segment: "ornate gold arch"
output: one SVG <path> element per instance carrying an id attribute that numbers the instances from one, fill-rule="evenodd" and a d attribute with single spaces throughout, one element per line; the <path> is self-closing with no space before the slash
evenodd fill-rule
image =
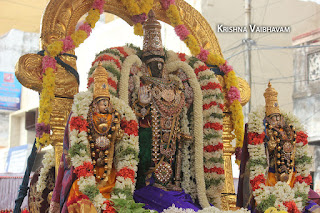
<path id="1" fill-rule="evenodd" d="M 48 5 L 44 14 L 42 22 L 41 36 L 42 48 L 43 48 L 56 39 L 61 39 L 68 35 L 72 34 L 75 30 L 76 25 L 81 17 L 87 12 L 88 12 L 91 7 L 93 0 L 85 1 L 87 0 L 57 0 L 53 1 L 51 0 Z M 176 4 L 179 10 L 180 10 L 181 18 L 189 30 L 195 37 L 201 46 L 222 56 L 221 50 L 215 34 L 203 16 L 196 10 L 184 1 L 182 0 L 176 0 Z M 106 0 L 104 7 L 105 12 L 111 13 L 118 16 L 124 20 L 129 24 L 132 25 L 133 23 L 127 10 L 119 0 Z M 156 14 L 156 18 L 170 25 L 170 22 L 160 4 L 160 0 L 155 0 L 153 8 Z"/>
<path id="2" fill-rule="evenodd" d="M 51 0 L 48 4 L 44 13 L 41 25 L 41 49 L 46 49 L 47 46 L 55 40 L 62 39 L 73 33 L 80 18 L 90 10 L 93 0 Z M 63 142 L 64 130 L 73 100 L 73 96 L 78 92 L 78 84 L 74 76 L 67 72 L 58 64 L 55 93 L 56 96 L 54 100 L 50 124 L 53 131 L 51 138 L 55 147 L 56 157 L 56 172 L 57 170 L 63 150 L 62 146 Z M 190 32 L 197 40 L 200 45 L 206 49 L 222 56 L 221 50 L 217 39 L 209 24 L 199 12 L 182 0 L 176 0 L 176 4 L 180 12 L 182 20 Z M 16 66 L 16 75 L 18 79 L 25 87 L 41 92 L 42 88 L 42 83 L 40 79 L 41 67 L 41 56 L 34 54 L 28 54 L 21 57 Z M 224 157 L 225 161 L 226 181 L 224 192 L 227 194 L 233 194 L 234 190 L 231 163 L 232 148 L 229 144 L 233 138 L 232 132 L 232 126 L 229 113 L 227 113 L 224 122 L 224 130 L 223 139 L 226 151 Z M 104 7 L 105 12 L 111 13 L 121 18 L 131 25 L 133 24 L 130 15 L 120 0 L 106 0 Z M 162 21 L 170 25 L 170 22 L 160 4 L 160 0 L 155 0 L 153 8 L 157 19 Z M 228 196 L 223 199 L 223 208 L 228 209 L 235 205 L 229 205 L 235 203 L 235 196 Z M 76 67 L 76 60 L 68 56 L 61 56 L 62 60 L 73 67 Z M 250 94 L 244 81 L 240 87 L 241 97 L 245 94 Z M 250 96 L 244 99 L 243 105 L 249 100 Z"/>

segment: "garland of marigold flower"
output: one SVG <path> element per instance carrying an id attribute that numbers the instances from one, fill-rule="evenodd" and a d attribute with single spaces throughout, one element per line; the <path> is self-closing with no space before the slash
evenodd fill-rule
<path id="1" fill-rule="evenodd" d="M 273 186 L 266 186 L 267 177 L 265 175 L 268 170 L 266 154 L 264 142 L 265 134 L 264 130 L 265 128 L 263 122 L 265 115 L 265 110 L 257 110 L 249 114 L 248 129 L 248 149 L 250 157 L 249 161 L 250 169 L 250 184 L 253 192 L 253 196 L 257 204 L 257 210 L 267 213 L 274 208 L 280 211 L 285 211 L 289 213 L 297 213 L 302 212 L 308 199 L 309 186 L 312 181 L 310 174 L 310 168 L 312 164 L 312 159 L 308 153 L 308 146 L 307 135 L 301 127 L 301 125 L 294 116 L 281 112 L 286 122 L 292 125 L 296 128 L 296 142 L 295 165 L 295 169 L 296 171 L 294 184 L 292 189 L 286 182 L 279 181 Z"/>
<path id="2" fill-rule="evenodd" d="M 51 144 L 50 137 L 50 117 L 52 110 L 52 102 L 55 96 L 54 94 L 55 84 L 56 58 L 61 54 L 72 50 L 79 46 L 90 34 L 96 23 L 99 19 L 103 11 L 104 0 L 95 0 L 86 18 L 84 23 L 71 35 L 64 38 L 64 39 L 55 41 L 47 46 L 45 51 L 45 55 L 42 60 L 42 80 L 43 80 L 41 93 L 40 98 L 38 123 L 36 125 L 36 144 L 37 148 L 46 146 Z"/>
<path id="3" fill-rule="evenodd" d="M 142 25 L 145 21 L 147 19 L 147 15 L 153 6 L 154 0 L 145 0 L 138 2 L 134 0 L 121 0 L 121 1 L 128 11 L 131 16 L 132 16 L 132 20 L 134 23 L 134 34 L 138 35 L 143 36 L 143 30 Z"/>
<path id="4" fill-rule="evenodd" d="M 243 125 L 244 127 L 242 107 L 240 103 L 241 101 L 239 88 L 239 84 L 237 78 L 233 69 L 224 58 L 219 55 L 209 51 L 201 47 L 194 36 L 191 34 L 181 19 L 179 10 L 175 4 L 175 0 L 161 0 L 162 7 L 166 12 L 166 14 L 180 39 L 185 43 L 190 50 L 191 54 L 195 56 L 203 62 L 207 64 L 214 65 L 218 66 L 224 74 L 224 80 L 227 90 L 226 94 L 226 98 L 229 103 L 227 104 L 231 113 L 231 120 L 233 124 L 235 136 L 236 136 L 236 153 L 238 153 L 241 149 L 243 145 L 243 140 L 244 132 Z M 237 155 L 236 163 L 240 164 L 240 155 Z"/>

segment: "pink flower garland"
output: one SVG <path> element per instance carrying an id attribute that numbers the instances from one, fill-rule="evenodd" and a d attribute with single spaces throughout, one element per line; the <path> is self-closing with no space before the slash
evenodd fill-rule
<path id="1" fill-rule="evenodd" d="M 92 6 L 93 9 L 96 9 L 100 11 L 100 14 L 104 13 L 103 12 L 103 8 L 105 1 L 103 0 L 95 0 Z"/>
<path id="2" fill-rule="evenodd" d="M 89 37 L 92 31 L 92 29 L 88 23 L 82 23 L 84 24 L 80 25 L 79 30 L 82 30 L 86 32 L 88 37 Z"/>
<path id="3" fill-rule="evenodd" d="M 162 7 L 166 10 L 168 9 L 171 4 L 175 4 L 175 0 L 162 0 L 161 3 Z"/>
<path id="4" fill-rule="evenodd" d="M 202 61 L 206 61 L 208 57 L 209 53 L 209 51 L 204 49 L 201 47 L 200 53 L 197 55 L 197 58 L 201 60 Z"/>
<path id="5" fill-rule="evenodd" d="M 239 100 L 237 101 L 241 102 L 240 92 L 238 88 L 233 86 L 231 86 L 230 89 L 227 94 L 227 98 L 229 101 L 231 105 L 234 102 L 232 101 Z"/>
<path id="6" fill-rule="evenodd" d="M 229 65 L 228 64 L 227 59 L 224 64 L 220 66 L 219 65 L 220 70 L 224 72 L 225 76 L 226 75 L 231 71 L 233 70 L 233 67 Z"/>
<path id="7" fill-rule="evenodd" d="M 45 133 L 49 134 L 50 132 L 50 126 L 48 123 L 46 126 L 46 124 L 42 122 L 43 123 L 37 123 L 36 126 L 36 137 L 42 137 L 43 133 Z"/>
<path id="8" fill-rule="evenodd" d="M 180 39 L 180 40 L 184 41 L 182 40 L 185 40 L 190 33 L 188 29 L 187 29 L 185 25 L 177 25 L 174 29 L 176 33 Z"/>
<path id="9" fill-rule="evenodd" d="M 52 68 L 52 69 L 56 70 L 56 60 L 54 58 L 47 55 L 43 57 L 42 62 L 42 69 L 43 69 L 42 73 L 44 74 L 46 69 L 48 68 Z"/>
<path id="10" fill-rule="evenodd" d="M 67 52 L 75 48 L 75 44 L 74 46 L 73 41 L 71 37 L 70 36 L 66 36 L 66 38 L 62 40 L 63 42 L 63 52 Z"/>
<path id="11" fill-rule="evenodd" d="M 140 23 L 143 24 L 147 18 L 147 15 L 144 13 L 137 15 L 133 15 L 132 18 L 133 23 L 134 21 L 134 24 Z"/>

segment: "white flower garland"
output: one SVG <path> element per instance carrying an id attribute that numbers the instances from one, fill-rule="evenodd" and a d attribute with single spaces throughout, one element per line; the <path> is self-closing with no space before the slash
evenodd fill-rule
<path id="1" fill-rule="evenodd" d="M 214 168 L 223 169 L 223 163 L 214 163 L 209 160 L 222 159 L 223 153 L 222 149 L 215 151 L 207 152 L 203 152 L 204 146 L 214 146 L 221 142 L 222 131 L 216 131 L 212 129 L 203 129 L 204 123 L 217 123 L 222 125 L 222 109 L 216 106 L 213 106 L 203 111 L 203 104 L 208 104 L 212 101 L 219 105 L 224 103 L 223 98 L 216 98 L 223 93 L 217 89 L 201 90 L 200 86 L 205 86 L 211 82 L 219 84 L 218 80 L 215 78 L 214 73 L 207 68 L 207 70 L 202 70 L 196 77 L 194 69 L 206 65 L 198 60 L 194 61 L 192 68 L 188 64 L 189 56 L 186 56 L 186 61 L 182 62 L 176 53 L 172 51 L 168 51 L 165 67 L 167 69 L 170 79 L 178 82 L 179 86 L 183 86 L 181 79 L 172 73 L 181 67 L 188 77 L 187 81 L 193 90 L 194 94 L 196 107 L 193 107 L 194 111 L 190 117 L 190 124 L 189 124 L 187 115 L 181 115 L 181 130 L 187 134 L 195 135 L 196 141 L 195 146 L 191 143 L 184 145 L 182 152 L 183 155 L 182 170 L 184 174 L 182 182 L 182 186 L 186 192 L 190 194 L 194 200 L 198 196 L 201 206 L 209 206 L 208 199 L 218 207 L 221 205 L 220 195 L 224 184 L 224 174 L 218 174 L 211 171 L 204 174 L 203 168 L 214 169 Z M 124 47 L 127 56 L 122 55 L 121 74 L 119 80 L 115 82 L 118 84 L 118 96 L 129 104 L 128 95 L 128 90 L 132 99 L 137 99 L 137 95 L 140 84 L 140 78 L 143 74 L 138 69 L 132 77 L 128 77 L 134 66 L 141 67 L 141 62 L 139 58 L 135 56 L 137 49 L 129 45 Z M 108 48 L 96 57 L 98 57 L 104 54 L 115 58 Z M 213 132 L 216 138 L 207 139 L 204 145 L 204 136 L 212 134 Z M 221 119 L 215 118 L 210 115 L 214 114 L 220 114 Z M 134 88 L 129 89 L 129 80 Z M 111 60 L 104 63 L 115 63 Z M 220 182 L 217 184 L 211 184 L 216 181 Z M 203 159 L 208 160 L 203 164 Z M 207 98 L 203 99 L 204 94 Z M 196 178 L 197 183 L 193 182 Z M 117 49 L 113 47 L 112 51 Z"/>
<path id="2" fill-rule="evenodd" d="M 44 158 L 42 162 L 43 166 L 43 168 L 41 168 L 39 177 L 37 183 L 36 188 L 38 193 L 42 193 L 43 191 L 46 187 L 46 182 L 48 174 L 51 168 L 53 168 L 55 165 L 55 160 L 54 149 L 51 149 L 47 150 L 44 156 Z"/>
<path id="3" fill-rule="evenodd" d="M 295 202 L 296 205 L 299 211 L 302 212 L 304 207 L 302 202 L 302 198 L 296 196 L 298 193 L 308 197 L 309 187 L 306 183 L 302 182 L 303 183 L 296 182 L 292 189 L 287 183 L 279 181 L 273 186 L 267 186 L 262 183 L 258 186 L 261 187 L 253 191 L 253 195 L 258 206 L 260 204 L 265 200 L 268 199 L 271 195 L 277 197 L 273 207 L 277 208 L 279 211 L 283 210 L 288 211 L 287 207 L 282 203 L 291 201 Z M 263 122 L 265 115 L 265 109 L 263 108 L 259 110 L 249 113 L 248 132 L 262 134 L 264 131 L 264 126 Z M 263 162 L 267 162 L 266 153 L 264 143 L 256 145 L 248 144 L 248 149 L 251 161 L 259 160 Z M 267 181 L 266 175 L 268 172 L 268 168 L 261 165 L 256 164 L 250 167 L 250 180 L 252 180 L 259 175 L 263 175 Z M 291 114 L 281 112 L 285 120 L 296 128 L 297 131 L 304 131 L 303 127 L 300 123 L 296 117 Z M 296 150 L 295 159 L 300 159 L 304 156 L 309 156 L 308 151 L 308 144 L 304 145 L 301 143 L 296 143 Z M 295 166 L 296 172 L 297 170 L 296 176 L 300 175 L 303 177 L 309 176 L 311 164 L 307 163 L 301 165 L 299 164 Z"/>
<path id="4" fill-rule="evenodd" d="M 132 65 L 136 63 L 139 68 L 142 64 L 142 62 L 140 59 L 137 55 L 130 55 L 132 56 L 128 56 L 125 60 L 122 67 L 121 74 L 119 89 L 119 98 L 123 100 L 127 104 L 129 104 L 128 95 L 128 86 L 130 70 L 132 66 Z"/>
<path id="5" fill-rule="evenodd" d="M 132 169 L 136 172 L 138 163 L 133 156 L 127 156 L 119 160 L 121 151 L 119 151 L 120 147 L 129 146 L 139 153 L 138 136 L 130 136 L 125 133 L 122 139 L 116 144 L 115 150 L 115 159 L 118 159 L 115 163 L 115 167 L 117 171 L 118 171 L 125 167 Z M 87 117 L 89 108 L 89 106 L 93 100 L 92 85 L 89 90 L 85 92 L 78 93 L 74 98 L 74 103 L 72 107 L 73 113 L 71 117 L 82 116 L 86 121 Z M 121 100 L 112 96 L 110 100 L 112 105 L 117 106 L 116 109 L 120 114 L 128 120 L 132 120 L 136 121 L 134 113 L 130 107 Z M 85 146 L 89 146 L 89 142 L 87 138 L 87 132 L 80 132 L 80 134 L 78 130 L 73 130 L 69 132 L 71 147 L 76 144 L 84 144 Z M 84 162 L 88 162 L 92 163 L 90 152 L 86 152 L 85 150 L 81 150 L 80 155 L 76 155 L 71 158 L 72 166 L 76 167 L 83 165 Z M 94 176 L 89 176 L 87 177 L 80 177 L 78 182 L 79 190 L 84 194 L 86 187 L 91 186 L 97 186 L 97 184 Z M 100 192 L 91 200 L 98 212 L 106 208 L 106 204 L 103 204 L 106 200 Z M 115 188 L 124 189 L 124 187 L 129 187 L 133 193 L 134 187 L 134 183 L 123 178 L 117 175 L 116 180 Z M 120 198 L 119 195 L 113 194 L 112 193 L 111 198 Z M 121 198 L 126 199 L 126 196 L 122 196 Z"/>
<path id="6" fill-rule="evenodd" d="M 195 148 L 195 167 L 196 171 L 195 172 L 197 183 L 197 188 L 198 196 L 200 204 L 203 208 L 210 206 L 206 194 L 204 178 L 203 163 L 203 123 L 202 104 L 203 106 L 202 100 L 203 98 L 201 89 L 196 76 L 193 69 L 186 63 L 179 61 L 175 62 L 172 62 L 166 65 L 168 73 L 174 72 L 180 68 L 184 70 L 187 75 L 189 79 L 190 86 L 192 87 L 194 94 L 194 100 L 193 104 L 194 114 L 194 125 L 193 123 L 194 128 Z"/>
<path id="7" fill-rule="evenodd" d="M 249 213 L 251 212 L 247 209 L 242 208 L 234 211 L 232 210 L 224 211 L 212 206 L 210 207 L 205 208 L 202 210 L 197 211 L 197 213 Z M 194 213 L 196 212 L 192 209 L 188 209 L 180 208 L 175 207 L 175 205 L 173 205 L 167 209 L 166 209 L 161 213 Z"/>

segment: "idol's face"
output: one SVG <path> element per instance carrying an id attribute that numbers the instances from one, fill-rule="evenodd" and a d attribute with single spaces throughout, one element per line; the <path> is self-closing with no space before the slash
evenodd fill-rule
<path id="1" fill-rule="evenodd" d="M 162 77 L 163 67 L 164 69 L 164 64 L 163 62 L 155 61 L 151 61 L 153 62 L 149 62 L 148 65 L 150 67 L 151 73 L 153 77 L 158 77 L 158 78 Z"/>
<path id="2" fill-rule="evenodd" d="M 281 121 L 281 115 L 279 114 L 275 114 L 271 116 L 272 125 L 277 126 L 279 126 Z"/>
<path id="3" fill-rule="evenodd" d="M 110 104 L 110 102 L 108 98 L 103 98 L 105 99 L 100 99 L 97 104 L 98 111 L 102 114 L 106 114 L 109 110 Z"/>

